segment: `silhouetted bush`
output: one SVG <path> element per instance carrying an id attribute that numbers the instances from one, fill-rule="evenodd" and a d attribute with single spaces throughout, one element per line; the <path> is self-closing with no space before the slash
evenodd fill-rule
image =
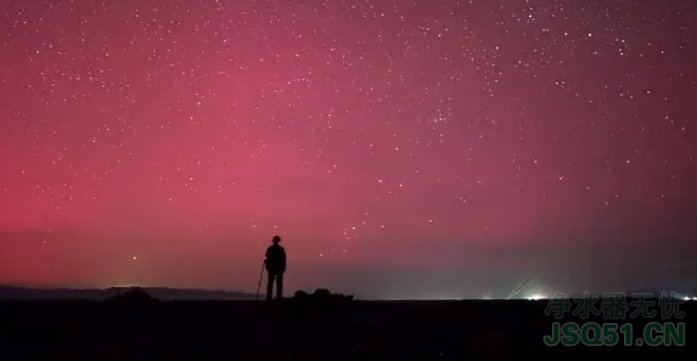
<path id="1" fill-rule="evenodd" d="M 309 297 L 309 294 L 306 292 L 302 290 L 295 291 L 294 298 L 299 299 L 303 299 Z"/>
<path id="2" fill-rule="evenodd" d="M 115 302 L 120 302 L 132 304 L 133 303 L 142 303 L 151 302 L 155 300 L 146 292 L 142 289 L 138 287 L 134 287 L 123 292 L 109 299 L 108 301 Z"/>
<path id="3" fill-rule="evenodd" d="M 353 301 L 354 297 L 351 295 L 345 295 L 336 293 L 332 293 L 327 289 L 316 289 L 311 295 L 305 291 L 301 290 L 296 291 L 294 295 L 294 299 L 302 301 L 320 301 L 324 302 L 347 301 Z"/>

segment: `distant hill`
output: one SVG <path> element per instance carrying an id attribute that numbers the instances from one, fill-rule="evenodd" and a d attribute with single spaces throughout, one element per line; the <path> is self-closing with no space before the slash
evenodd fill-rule
<path id="1" fill-rule="evenodd" d="M 29 288 L 9 286 L 0 286 L 0 300 L 17 299 L 57 299 L 104 300 L 120 294 L 132 288 L 130 287 L 113 287 L 105 289 L 77 289 L 57 288 L 53 289 L 35 288 Z M 161 300 L 253 300 L 255 295 L 246 293 L 217 290 L 182 289 L 154 287 L 142 287 L 140 288 L 153 298 Z"/>
<path id="2" fill-rule="evenodd" d="M 668 296 L 691 296 L 692 293 L 679 292 L 662 289 L 655 287 L 656 288 L 635 289 L 622 292 L 621 293 L 628 297 L 643 295 L 652 296 L 656 298 L 663 296 L 663 295 Z M 591 296 L 597 296 L 602 299 L 603 295 L 603 292 L 596 292 L 588 294 Z M 584 297 L 584 294 L 577 294 L 572 297 Z M 610 293 L 614 293 L 617 291 L 605 291 Z"/>

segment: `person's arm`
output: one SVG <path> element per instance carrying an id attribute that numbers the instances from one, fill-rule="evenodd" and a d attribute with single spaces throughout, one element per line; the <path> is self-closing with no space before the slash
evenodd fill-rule
<path id="1" fill-rule="evenodd" d="M 264 261 L 264 265 L 267 266 L 268 266 L 268 263 L 267 263 L 271 249 L 270 247 L 268 248 L 267 249 L 265 253 Z"/>

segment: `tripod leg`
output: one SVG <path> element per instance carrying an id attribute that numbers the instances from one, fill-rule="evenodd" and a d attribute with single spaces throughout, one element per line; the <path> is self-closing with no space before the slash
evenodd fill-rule
<path id="1" fill-rule="evenodd" d="M 255 297 L 255 301 L 258 301 L 259 296 L 260 288 L 262 281 L 263 277 L 264 265 L 262 262 L 257 288 Z"/>

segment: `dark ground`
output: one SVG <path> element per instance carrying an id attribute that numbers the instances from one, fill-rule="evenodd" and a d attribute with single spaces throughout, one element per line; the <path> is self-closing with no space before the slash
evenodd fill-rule
<path id="1" fill-rule="evenodd" d="M 679 347 L 545 347 L 541 339 L 550 332 L 554 317 L 544 315 L 546 301 L 476 301 L 323 303 L 286 301 L 281 303 L 245 302 L 146 302 L 142 304 L 132 304 L 80 301 L 0 301 L 0 360 L 60 359 L 65 360 L 260 360 L 284 359 L 301 361 L 315 360 L 449 360 L 484 359 L 488 360 L 533 359 L 553 356 L 577 360 L 600 356 L 604 359 L 609 356 L 652 358 L 689 358 L 690 352 Z M 686 311 L 687 345 L 691 345 L 691 321 L 697 313 L 697 302 L 680 305 Z M 648 320 L 616 321 L 634 323 L 635 334 Z"/>

